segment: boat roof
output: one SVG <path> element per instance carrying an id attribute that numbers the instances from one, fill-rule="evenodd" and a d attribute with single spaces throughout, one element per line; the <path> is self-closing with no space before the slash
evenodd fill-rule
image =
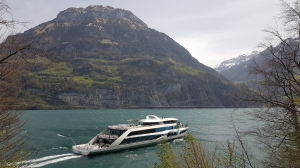
<path id="1" fill-rule="evenodd" d="M 138 120 L 139 122 L 148 123 L 153 123 L 157 122 L 170 121 L 174 120 L 176 121 L 179 119 L 175 118 L 163 118 L 165 117 L 160 118 L 154 115 L 148 115 L 147 114 L 146 119 L 142 119 Z"/>
<path id="2" fill-rule="evenodd" d="M 147 114 L 146 119 L 134 120 L 128 120 L 128 122 L 133 122 L 150 123 L 163 123 L 165 121 L 178 121 L 178 119 L 176 118 L 163 118 L 165 117 L 160 118 L 154 115 L 148 115 Z M 131 124 L 117 124 L 119 125 L 114 125 L 108 126 L 109 129 L 124 130 L 126 130 L 132 128 L 142 127 L 141 125 Z"/>
<path id="3" fill-rule="evenodd" d="M 129 124 L 117 124 L 119 125 L 114 125 L 108 126 L 109 129 L 122 130 L 127 130 L 127 129 L 139 127 L 139 125 Z"/>

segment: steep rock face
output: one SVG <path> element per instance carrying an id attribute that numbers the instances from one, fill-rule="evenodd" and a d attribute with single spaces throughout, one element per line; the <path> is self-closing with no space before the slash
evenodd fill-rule
<path id="1" fill-rule="evenodd" d="M 24 37 L 37 37 L 47 41 L 49 49 L 59 56 L 55 59 L 42 59 L 31 68 L 30 73 L 24 76 L 26 92 L 31 95 L 32 99 L 28 106 L 35 106 L 33 102 L 39 102 L 47 108 L 51 107 L 70 108 L 74 107 L 87 108 L 113 108 L 136 107 L 185 107 L 189 106 L 196 107 L 230 107 L 230 92 L 235 89 L 225 78 L 212 69 L 198 62 L 188 51 L 165 34 L 149 28 L 145 23 L 129 11 L 110 7 L 96 6 L 90 6 L 86 8 L 70 8 L 59 13 L 56 18 L 51 21 L 41 24 L 23 33 Z"/>
<path id="2" fill-rule="evenodd" d="M 173 66 L 161 65 L 151 60 L 130 61 L 134 66 L 130 65 L 122 75 L 122 82 L 114 82 L 118 84 L 116 87 L 108 87 L 98 86 L 91 94 L 80 93 L 82 94 L 74 93 L 59 93 L 58 98 L 71 105 L 82 106 L 86 106 L 94 108 L 143 107 L 223 107 L 224 104 L 229 106 L 231 104 L 223 101 L 227 99 L 225 98 L 220 100 L 220 96 L 215 93 L 220 93 L 215 86 L 225 86 L 225 88 L 220 88 L 220 90 L 228 90 L 227 86 L 221 81 L 205 80 L 206 75 L 192 76 L 176 71 Z M 230 95 L 226 93 L 222 95 Z M 134 73 L 138 71 L 141 73 Z"/>
<path id="3" fill-rule="evenodd" d="M 52 97 L 56 96 L 60 101 L 46 98 L 46 101 L 53 106 L 61 106 L 65 103 L 72 107 L 93 108 L 109 108 L 132 107 L 204 107 L 220 107 L 231 104 L 223 100 L 228 100 L 228 93 L 222 93 L 228 91 L 229 86 L 222 82 L 218 81 L 205 80 L 200 76 L 197 77 L 188 75 L 177 71 L 170 67 L 164 68 L 163 66 L 155 64 L 155 66 L 162 66 L 160 67 L 152 67 L 161 71 L 163 73 L 157 72 L 152 73 L 146 72 L 141 68 L 138 68 L 139 71 L 144 71 L 143 75 L 135 73 L 129 68 L 125 68 L 129 71 L 122 76 L 122 81 L 111 81 L 103 83 L 94 82 L 95 86 L 85 85 L 86 83 L 76 82 L 74 87 L 60 86 L 63 84 L 73 86 L 69 79 L 60 79 L 53 81 L 53 76 L 49 81 L 49 76 L 38 76 L 38 78 L 42 77 L 42 92 L 36 92 L 37 89 L 31 89 L 27 91 L 36 94 L 47 93 L 48 97 L 51 91 L 56 93 Z M 31 84 L 30 87 L 39 87 L 39 84 Z M 50 88 L 57 88 L 61 90 L 59 92 L 54 89 L 46 90 Z M 84 87 L 88 88 L 83 91 L 81 91 Z M 85 80 L 89 81 L 91 79 L 87 78 Z M 221 95 L 226 96 L 222 99 Z M 32 78 L 27 81 L 32 81 Z M 76 75 L 72 81 L 75 79 Z"/>

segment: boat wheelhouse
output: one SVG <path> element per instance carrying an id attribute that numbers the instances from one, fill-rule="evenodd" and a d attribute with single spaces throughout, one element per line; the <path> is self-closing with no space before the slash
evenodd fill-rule
<path id="1" fill-rule="evenodd" d="M 159 143 L 163 140 L 169 141 L 176 139 L 181 138 L 186 135 L 186 132 L 189 126 L 185 125 L 185 126 L 180 123 L 177 118 L 160 118 L 154 115 L 147 115 L 146 119 L 134 120 L 128 120 L 131 124 L 121 124 L 108 126 L 106 129 L 98 134 L 86 144 L 76 145 L 72 146 L 73 152 L 77 154 L 86 155 L 90 155 L 94 154 L 110 152 L 127 149 L 149 145 Z"/>

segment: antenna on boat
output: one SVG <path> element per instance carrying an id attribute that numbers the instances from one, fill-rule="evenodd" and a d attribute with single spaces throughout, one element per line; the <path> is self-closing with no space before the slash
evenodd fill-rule
<path id="1" fill-rule="evenodd" d="M 73 139 L 70 135 L 68 132 L 68 134 L 69 136 L 75 145 L 77 146 L 77 145 Z"/>

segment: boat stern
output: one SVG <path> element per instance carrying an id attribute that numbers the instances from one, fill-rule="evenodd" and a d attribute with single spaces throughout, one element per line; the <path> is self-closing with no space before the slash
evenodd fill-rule
<path id="1" fill-rule="evenodd" d="M 89 155 L 90 151 L 89 148 L 91 147 L 87 144 L 83 144 L 81 145 L 74 145 L 73 144 L 72 149 L 75 154 L 82 155 Z"/>

